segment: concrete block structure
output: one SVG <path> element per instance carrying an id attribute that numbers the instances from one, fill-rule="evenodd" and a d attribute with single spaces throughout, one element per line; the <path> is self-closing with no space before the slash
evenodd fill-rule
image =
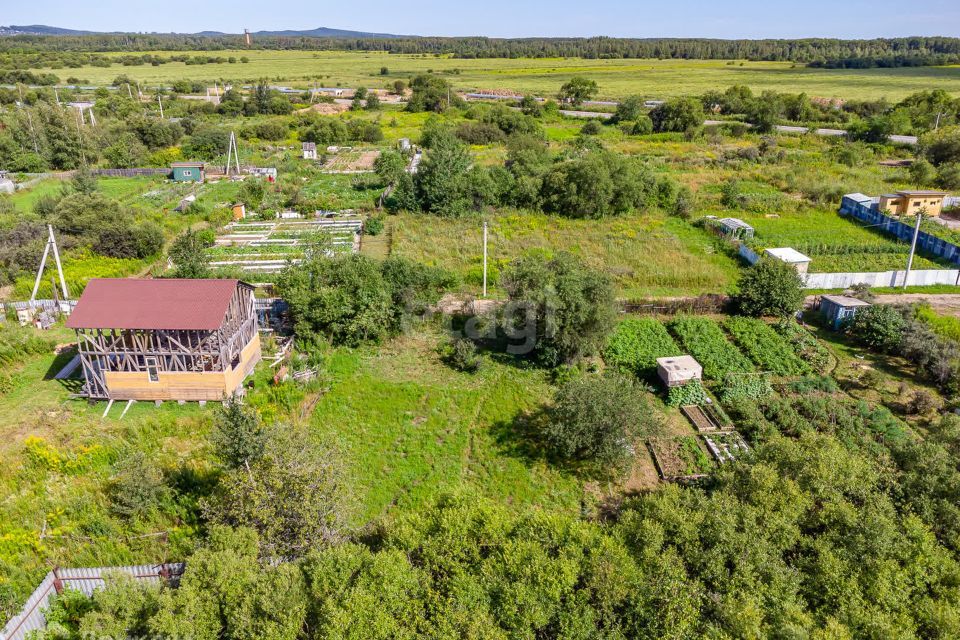
<path id="1" fill-rule="evenodd" d="M 691 355 L 680 355 L 682 356 L 666 357 L 656 359 L 658 375 L 663 382 L 668 388 L 673 387 L 682 386 L 694 380 L 702 380 L 702 367 Z"/>

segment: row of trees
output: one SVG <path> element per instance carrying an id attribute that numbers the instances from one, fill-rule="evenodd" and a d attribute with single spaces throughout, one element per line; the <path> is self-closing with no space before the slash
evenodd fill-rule
<path id="1" fill-rule="evenodd" d="M 375 38 L 358 34 L 359 37 L 257 36 L 253 45 L 255 49 L 275 50 L 280 49 L 368 51 L 383 51 L 392 53 L 434 55 L 449 54 L 464 58 L 543 58 L 547 57 L 695 59 L 756 60 L 776 60 L 804 62 L 826 66 L 835 61 L 851 59 L 908 60 L 944 55 L 951 58 L 960 55 L 960 39 L 953 37 L 878 38 L 869 40 L 847 40 L 820 38 L 765 40 L 731 40 L 688 38 L 664 38 L 634 39 L 601 37 L 496 39 L 480 37 L 449 38 L 431 37 L 403 38 Z M 221 51 L 247 48 L 241 35 L 208 36 L 179 34 L 100 34 L 68 36 L 25 36 L 6 37 L 0 40 L 0 52 L 8 55 L 45 53 L 52 57 L 63 57 L 65 52 L 84 52 Z M 23 66 L 18 59 L 12 66 Z"/>
<path id="2" fill-rule="evenodd" d="M 846 329 L 857 341 L 879 353 L 901 355 L 914 365 L 919 374 L 945 391 L 955 394 L 960 388 L 960 345 L 956 341 L 938 336 L 929 325 L 917 316 L 914 308 L 909 306 L 902 307 L 880 304 L 875 304 L 858 311 Z"/>
<path id="3" fill-rule="evenodd" d="M 657 205 L 673 210 L 681 200 L 688 201 L 690 194 L 667 177 L 658 177 L 639 160 L 599 149 L 574 150 L 570 153 L 554 154 L 538 136 L 539 128 L 529 117 L 500 107 L 491 110 L 476 124 L 470 123 L 455 130 L 439 126 L 427 126 L 422 140 L 429 150 L 415 175 L 387 169 L 401 167 L 399 161 L 379 166 L 382 180 L 396 186 L 386 203 L 391 210 L 420 211 L 446 217 L 455 217 L 485 206 L 511 206 L 548 212 L 571 217 L 598 218 Z M 474 164 L 463 140 L 505 139 L 508 149 L 507 162 L 502 166 L 488 167 Z M 497 114 L 507 114 L 503 121 Z"/>

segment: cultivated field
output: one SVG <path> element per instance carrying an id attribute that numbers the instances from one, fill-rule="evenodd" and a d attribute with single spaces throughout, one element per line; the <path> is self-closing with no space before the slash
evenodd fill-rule
<path id="1" fill-rule="evenodd" d="M 813 96 L 863 99 L 885 97 L 895 101 L 910 93 L 935 87 L 950 91 L 960 91 L 960 66 L 857 70 L 812 69 L 786 62 L 733 62 L 718 60 L 589 60 L 574 58 L 552 59 L 459 59 L 443 56 L 392 55 L 378 52 L 242 51 L 216 51 L 219 56 L 249 57 L 249 64 L 189 65 L 177 62 L 156 66 L 118 66 L 51 70 L 63 79 L 74 77 L 97 84 L 108 84 L 117 76 L 124 73 L 148 85 L 172 82 L 179 79 L 256 81 L 259 77 L 303 87 L 317 83 L 322 86 L 379 87 L 430 70 L 444 74 L 457 89 L 505 89 L 551 95 L 572 75 L 586 75 L 598 82 L 602 99 L 635 94 L 654 97 L 695 94 L 736 84 L 748 85 L 755 91 L 805 92 Z M 172 56 L 179 52 L 153 52 L 161 56 Z M 387 76 L 379 75 L 382 65 L 390 70 Z"/>

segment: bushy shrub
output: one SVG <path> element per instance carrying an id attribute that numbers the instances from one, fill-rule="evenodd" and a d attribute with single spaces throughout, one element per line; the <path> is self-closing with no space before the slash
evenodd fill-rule
<path id="1" fill-rule="evenodd" d="M 472 340 L 461 337 L 448 344 L 444 350 L 443 356 L 446 363 L 453 368 L 459 371 L 473 373 L 479 370 L 482 361 L 478 355 L 476 345 Z"/>
<path id="2" fill-rule="evenodd" d="M 803 282 L 796 269 L 790 264 L 764 256 L 741 276 L 738 286 L 740 292 L 736 297 L 737 305 L 743 313 L 756 316 L 770 316 L 785 317 L 793 314 L 800 309 L 804 299 Z"/>
<path id="3" fill-rule="evenodd" d="M 136 451 L 126 456 L 117 466 L 115 475 L 111 479 L 109 485 L 109 493 L 112 511 L 117 515 L 128 518 L 144 517 L 158 509 L 169 494 L 169 489 L 166 484 L 162 472 L 151 459 L 141 451 Z"/>
<path id="4" fill-rule="evenodd" d="M 708 403 L 709 397 L 701 381 L 697 380 L 692 380 L 680 386 L 669 387 L 667 395 L 667 405 L 674 407 L 693 405 L 702 405 Z"/>
<path id="5" fill-rule="evenodd" d="M 372 215 L 364 222 L 364 234 L 371 236 L 378 236 L 384 231 L 384 221 L 382 216 L 378 215 Z"/>
<path id="6" fill-rule="evenodd" d="M 603 132 L 603 127 L 601 123 L 596 119 L 591 119 L 581 127 L 580 133 L 583 135 L 598 135 Z"/>
<path id="7" fill-rule="evenodd" d="M 902 312 L 897 308 L 891 305 L 876 304 L 868 307 L 861 308 L 847 327 L 847 331 L 859 341 L 864 344 L 881 352 L 887 353 L 895 351 L 901 345 L 907 322 Z"/>
<path id="8" fill-rule="evenodd" d="M 622 467 L 632 459 L 634 444 L 638 437 L 651 435 L 659 429 L 656 418 L 641 389 L 633 380 L 620 374 L 586 375 L 567 382 L 558 391 L 549 418 L 543 426 L 545 439 L 558 456 L 565 459 L 594 461 L 605 465 Z"/>
<path id="9" fill-rule="evenodd" d="M 240 468 L 262 457 L 267 438 L 267 434 L 255 410 L 244 406 L 238 399 L 234 398 L 223 403 L 215 418 L 211 439 L 218 458 L 229 468 Z"/>

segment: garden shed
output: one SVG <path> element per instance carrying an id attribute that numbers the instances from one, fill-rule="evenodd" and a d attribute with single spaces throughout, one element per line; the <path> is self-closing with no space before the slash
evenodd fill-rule
<path id="1" fill-rule="evenodd" d="M 679 356 L 657 358 L 657 370 L 660 378 L 668 388 L 682 386 L 694 380 L 702 380 L 702 367 L 691 355 L 683 355 Z"/>
<path id="2" fill-rule="evenodd" d="M 317 147 L 315 142 L 302 142 L 302 155 L 303 159 L 310 160 L 316 160 L 318 156 L 317 155 Z"/>
<path id="3" fill-rule="evenodd" d="M 798 273 L 805 274 L 808 272 L 811 258 L 799 252 L 792 248 L 786 247 L 781 248 L 771 248 L 765 249 L 765 254 L 795 267 Z"/>
<path id="4" fill-rule="evenodd" d="M 834 330 L 838 330 L 844 323 L 852 319 L 861 308 L 872 306 L 870 304 L 853 297 L 838 295 L 823 295 L 820 301 L 820 310 L 825 319 Z"/>
<path id="5" fill-rule="evenodd" d="M 176 162 L 171 164 L 172 180 L 178 182 L 203 182 L 205 175 L 205 165 L 201 162 Z"/>

